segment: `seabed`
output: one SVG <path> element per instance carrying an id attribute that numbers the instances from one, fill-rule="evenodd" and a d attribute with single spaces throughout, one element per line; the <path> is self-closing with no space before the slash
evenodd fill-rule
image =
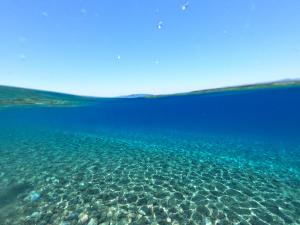
<path id="1" fill-rule="evenodd" d="M 218 225 L 235 224 L 245 225 L 282 224 L 300 224 L 300 178 L 299 145 L 283 146 L 272 144 L 258 140 L 254 141 L 236 137 L 167 135 L 138 135 L 130 137 L 89 134 L 41 130 L 9 130 L 2 129 L 0 133 L 0 224 L 10 225 L 21 224 L 30 225 L 34 224 L 43 225 L 73 225 L 78 224 L 99 225 L 144 224 L 193 224 Z"/>

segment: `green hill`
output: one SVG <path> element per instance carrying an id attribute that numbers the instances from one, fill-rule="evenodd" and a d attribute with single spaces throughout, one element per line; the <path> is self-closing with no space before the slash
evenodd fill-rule
<path id="1" fill-rule="evenodd" d="M 96 98 L 88 97 L 84 97 L 66 94 L 57 93 L 53 92 L 36 90 L 31 89 L 19 88 L 15 87 L 3 86 L 0 85 L 0 106 L 4 107 L 19 106 L 46 106 L 50 107 L 59 106 L 75 106 L 85 104 L 92 102 L 96 100 Z"/>
<path id="2" fill-rule="evenodd" d="M 161 95 L 157 95 L 149 96 L 148 98 L 166 97 L 173 96 L 193 95 L 204 94 L 213 94 L 229 92 L 246 91 L 256 90 L 261 89 L 284 88 L 287 88 L 300 87 L 300 80 L 293 80 L 285 79 L 287 80 L 283 80 L 274 82 L 270 82 L 253 84 L 236 86 L 232 86 L 219 88 L 207 89 L 188 92 L 172 94 Z"/>
<path id="3" fill-rule="evenodd" d="M 85 97 L 67 94 L 29 89 L 13 87 L 5 86 L 0 86 L 0 106 L 4 107 L 19 106 L 45 106 L 49 107 L 68 106 L 77 106 L 96 102 L 100 100 L 104 100 L 106 98 Z M 180 93 L 165 95 L 132 95 L 126 97 L 128 98 L 154 98 L 176 96 L 190 95 L 209 94 L 227 93 L 241 91 L 248 91 L 260 89 L 281 88 L 287 88 L 300 87 L 300 80 L 284 80 L 275 82 L 245 85 L 228 87 L 194 91 L 184 93 Z"/>

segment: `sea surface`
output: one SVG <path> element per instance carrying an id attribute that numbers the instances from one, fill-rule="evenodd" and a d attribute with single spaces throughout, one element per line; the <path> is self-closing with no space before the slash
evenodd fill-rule
<path id="1" fill-rule="evenodd" d="M 0 109 L 0 225 L 24 224 L 29 225 L 67 225 L 84 224 L 89 225 L 154 224 L 178 224 L 229 225 L 300 224 L 300 87 L 289 88 L 265 89 L 246 91 L 236 91 L 205 94 L 162 97 L 158 98 L 121 98 L 100 100 L 95 103 L 76 107 L 12 107 Z"/>

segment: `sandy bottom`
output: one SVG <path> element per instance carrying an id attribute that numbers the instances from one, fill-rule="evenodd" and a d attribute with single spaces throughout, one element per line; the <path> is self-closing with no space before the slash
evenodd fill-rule
<path id="1" fill-rule="evenodd" d="M 300 145 L 283 146 L 252 140 L 207 136 L 189 138 L 177 136 L 134 136 L 130 138 L 95 135 L 75 134 L 60 132 L 14 131 L 0 130 L 0 224 L 11 225 L 17 224 L 60 225 L 86 224 L 90 225 L 152 224 L 204 224 L 209 225 L 246 224 L 300 224 Z"/>

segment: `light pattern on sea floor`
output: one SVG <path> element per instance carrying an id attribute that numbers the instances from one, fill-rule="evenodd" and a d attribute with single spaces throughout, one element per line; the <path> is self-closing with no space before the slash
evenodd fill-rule
<path id="1" fill-rule="evenodd" d="M 74 134 L 61 132 L 37 131 L 20 131 L 1 130 L 0 135 L 0 224 L 12 225 L 17 224 L 58 224 L 62 225 L 85 224 L 93 225 L 98 224 L 226 224 L 300 224 L 300 192 L 299 145 L 286 149 L 257 141 L 205 136 L 191 139 L 158 136 L 121 138 L 99 135 Z"/>

